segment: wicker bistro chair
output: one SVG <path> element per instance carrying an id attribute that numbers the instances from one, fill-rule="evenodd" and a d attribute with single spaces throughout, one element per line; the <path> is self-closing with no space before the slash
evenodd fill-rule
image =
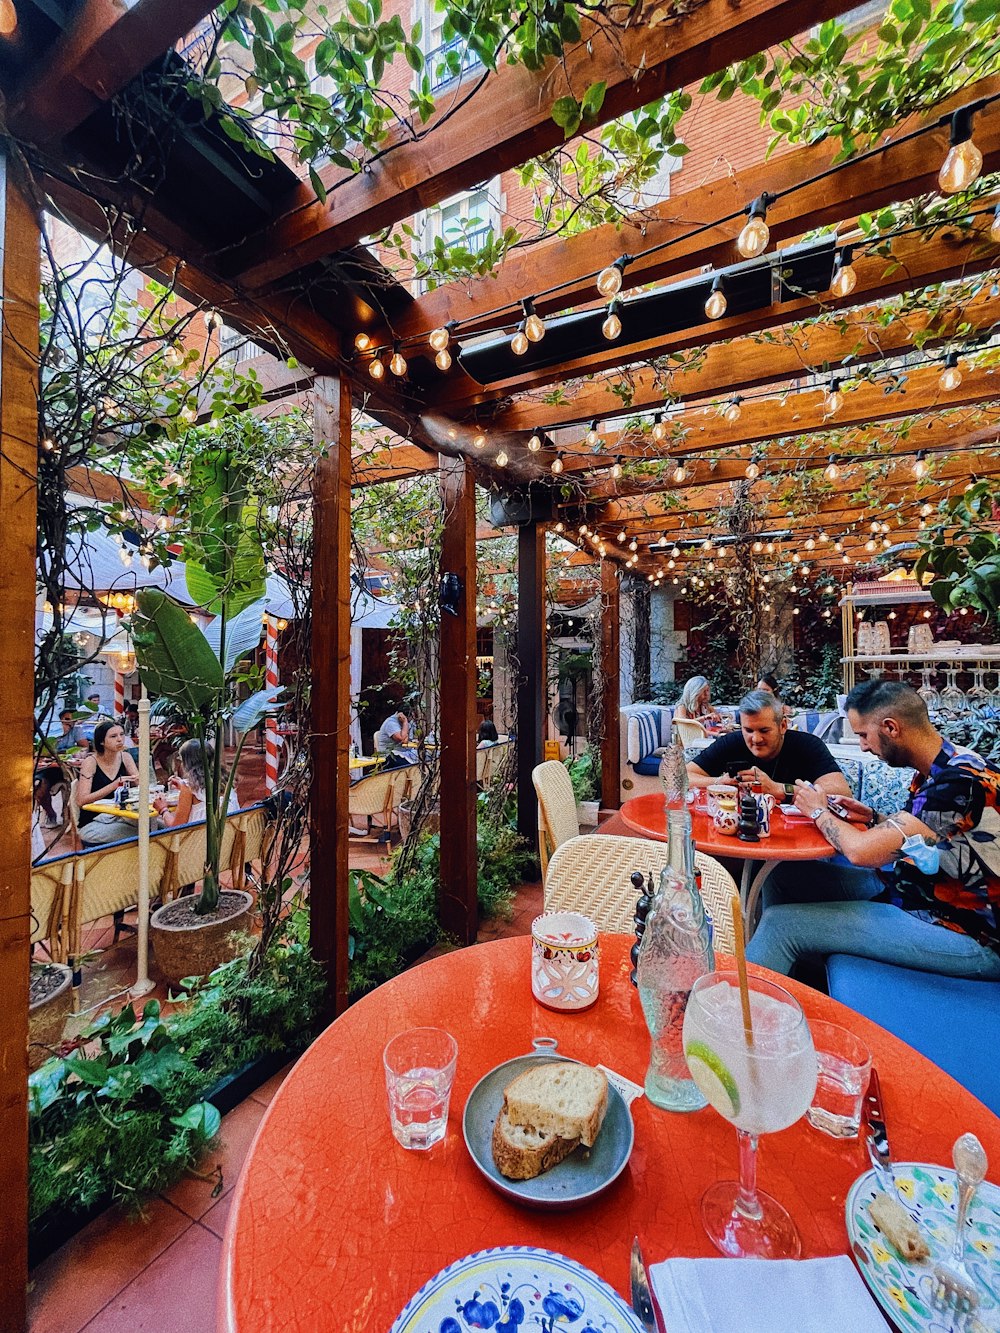
<path id="1" fill-rule="evenodd" d="M 562 843 L 551 856 L 544 888 L 544 911 L 578 911 L 592 919 L 601 931 L 627 934 L 633 932 L 636 894 L 629 877 L 637 869 L 645 875 L 652 871 L 655 880 L 668 860 L 668 843 L 642 839 L 598 834 L 578 836 Z M 712 916 L 714 947 L 719 952 L 733 954 L 735 946 L 731 914 L 731 899 L 738 891 L 734 880 L 714 858 L 697 851 L 695 864 L 701 873 L 702 895 L 706 910 Z"/>
<path id="2" fill-rule="evenodd" d="M 550 857 L 566 840 L 579 837 L 579 823 L 571 781 L 566 767 L 558 760 L 549 760 L 535 767 L 531 773 L 538 800 L 539 850 L 543 882 L 546 876 Z"/>
<path id="3" fill-rule="evenodd" d="M 361 779 L 351 785 L 348 793 L 349 821 L 352 825 L 355 818 L 363 818 L 366 822 L 366 832 L 371 833 L 373 817 L 379 817 L 388 835 L 394 814 L 397 810 L 400 802 L 408 797 L 420 782 L 420 765 L 408 765 L 403 767 L 383 769 Z"/>
<path id="4" fill-rule="evenodd" d="M 690 719 L 682 719 L 674 716 L 672 724 L 677 730 L 682 745 L 688 746 L 706 738 L 708 734 L 704 726 L 696 720 Z"/>

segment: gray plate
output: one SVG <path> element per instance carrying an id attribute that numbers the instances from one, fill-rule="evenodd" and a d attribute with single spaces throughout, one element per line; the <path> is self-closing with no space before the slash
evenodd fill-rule
<path id="1" fill-rule="evenodd" d="M 630 1110 L 619 1092 L 609 1081 L 607 1113 L 592 1149 L 578 1148 L 554 1168 L 531 1180 L 513 1181 L 501 1175 L 494 1162 L 492 1152 L 493 1127 L 502 1107 L 504 1089 L 513 1079 L 533 1066 L 559 1062 L 565 1057 L 549 1055 L 526 1055 L 503 1063 L 486 1074 L 473 1088 L 466 1103 L 463 1119 L 465 1141 L 475 1164 L 490 1183 L 508 1198 L 532 1207 L 547 1209 L 564 1209 L 580 1205 L 597 1197 L 621 1174 L 630 1157 L 634 1140 L 634 1128 Z"/>

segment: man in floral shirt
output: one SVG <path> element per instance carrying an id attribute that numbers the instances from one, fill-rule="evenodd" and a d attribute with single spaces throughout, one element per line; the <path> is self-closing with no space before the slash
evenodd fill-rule
<path id="1" fill-rule="evenodd" d="M 767 908 L 747 951 L 751 960 L 787 975 L 801 958 L 844 953 L 955 976 L 1000 980 L 1000 776 L 976 753 L 958 750 L 932 726 L 923 701 L 911 687 L 895 681 L 871 680 L 856 687 L 847 698 L 847 715 L 861 745 L 894 767 L 913 767 L 916 771 L 905 808 L 894 816 L 879 816 L 857 800 L 838 798 L 851 822 L 834 814 L 825 793 L 808 783 L 796 783 L 796 804 L 855 869 L 811 862 L 803 873 L 805 901 L 781 901 Z M 883 876 L 875 872 L 891 860 L 893 869 Z"/>

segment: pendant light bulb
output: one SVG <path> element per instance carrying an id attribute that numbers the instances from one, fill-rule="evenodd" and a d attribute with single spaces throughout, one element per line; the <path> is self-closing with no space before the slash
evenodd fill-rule
<path id="1" fill-rule="evenodd" d="M 502 448 L 496 457 L 496 462 L 499 467 L 504 467 L 509 463 L 509 458 L 506 452 Z"/>
<path id="2" fill-rule="evenodd" d="M 437 352 L 441 351 L 447 348 L 450 340 L 450 334 L 448 329 L 442 326 L 433 330 L 428 339 L 431 348 Z"/>
<path id="3" fill-rule="evenodd" d="M 652 437 L 655 442 L 660 443 L 664 442 L 667 436 L 667 427 L 663 422 L 661 413 L 657 413 L 654 418 L 654 424 L 652 430 Z"/>
<path id="4" fill-rule="evenodd" d="M 951 392 L 958 388 L 962 382 L 962 375 L 958 365 L 958 357 L 956 352 L 952 351 L 946 354 L 943 371 L 939 379 L 939 386 L 943 392 Z"/>
<path id="5" fill-rule="evenodd" d="M 368 333 L 364 332 L 360 332 L 355 336 L 354 343 L 355 349 L 360 352 L 366 352 L 372 345 L 372 339 Z"/>
<path id="6" fill-rule="evenodd" d="M 551 471 L 555 474 L 560 474 L 564 469 L 562 454 L 558 452 L 551 464 Z"/>
<path id="7" fill-rule="evenodd" d="M 840 469 L 833 456 L 830 456 L 828 464 L 825 470 L 825 475 L 828 480 L 835 481 L 840 477 Z"/>
<path id="8" fill-rule="evenodd" d="M 602 270 L 597 279 L 597 289 L 599 294 L 603 299 L 608 300 L 617 295 L 621 290 L 623 278 L 623 272 L 629 257 L 624 255 Z"/>
<path id="9" fill-rule="evenodd" d="M 965 107 L 957 110 L 951 117 L 950 134 L 950 146 L 939 173 L 939 187 L 946 194 L 954 194 L 970 187 L 979 176 L 983 166 L 983 155 L 972 139 L 973 108 Z"/>
<path id="10" fill-rule="evenodd" d="M 623 469 L 620 459 L 617 458 L 611 469 L 611 476 L 613 480 L 617 480 L 621 478 Z"/>
<path id="11" fill-rule="evenodd" d="M 180 365 L 184 358 L 183 348 L 177 342 L 171 342 L 166 348 L 164 352 L 164 360 L 167 365 L 174 368 Z"/>
<path id="12" fill-rule="evenodd" d="M 389 364 L 389 368 L 392 374 L 398 377 L 404 376 L 407 369 L 407 362 L 400 349 L 398 344 L 396 344 Z"/>
<path id="13" fill-rule="evenodd" d="M 832 415 L 839 411 L 843 404 L 843 394 L 840 389 L 840 380 L 835 378 L 830 383 L 826 400 L 826 409 L 827 413 Z"/>
<path id="14" fill-rule="evenodd" d="M 533 453 L 539 452 L 542 446 L 542 442 L 540 436 L 536 433 L 529 438 L 528 445 L 528 450 Z"/>
<path id="15" fill-rule="evenodd" d="M 748 480 L 754 480 L 758 478 L 760 474 L 760 470 L 759 466 L 756 462 L 752 461 L 747 465 L 745 475 Z"/>
<path id="16" fill-rule="evenodd" d="M 377 356 L 371 360 L 368 368 L 368 372 L 371 378 L 377 381 L 382 380 L 385 374 L 385 366 L 382 360 Z"/>
<path id="17" fill-rule="evenodd" d="M 618 312 L 621 303 L 616 299 L 610 302 L 607 309 L 607 315 L 602 324 L 602 333 L 606 340 L 613 341 L 621 335 L 622 325 Z"/>
<path id="18" fill-rule="evenodd" d="M 837 252 L 833 276 L 831 282 L 831 293 L 837 298 L 845 298 L 853 292 L 857 282 L 857 275 L 852 263 L 853 252 L 851 247 L 847 247 Z"/>
<path id="19" fill-rule="evenodd" d="M 763 193 L 750 205 L 748 211 L 749 217 L 738 237 L 736 244 L 738 252 L 745 258 L 754 258 L 762 254 L 767 247 L 770 237 L 769 229 L 766 220 L 766 209 L 772 197 Z"/>
<path id="20" fill-rule="evenodd" d="M 675 484 L 680 484 L 686 479 L 686 470 L 683 463 L 678 461 L 673 473 L 673 480 Z"/>
<path id="21" fill-rule="evenodd" d="M 705 315 L 710 319 L 720 319 L 727 311 L 727 300 L 723 286 L 723 276 L 719 274 L 714 278 L 710 293 L 704 305 Z"/>
<path id="22" fill-rule="evenodd" d="M 450 369 L 452 365 L 452 356 L 446 347 L 437 351 L 435 358 L 435 365 L 442 371 L 446 371 Z"/>
<path id="23" fill-rule="evenodd" d="M 545 326 L 543 320 L 536 314 L 532 299 L 525 299 L 522 303 L 525 317 L 524 322 L 524 332 L 527 339 L 531 342 L 540 342 L 545 336 Z"/>
<path id="24" fill-rule="evenodd" d="M 732 400 L 726 407 L 723 415 L 725 420 L 731 424 L 739 420 L 742 414 L 741 401 L 738 397 Z"/>
<path id="25" fill-rule="evenodd" d="M 921 450 L 916 456 L 913 467 L 914 476 L 918 479 L 923 478 L 927 472 L 927 465 L 924 453 Z"/>
<path id="26" fill-rule="evenodd" d="M 525 323 L 523 320 L 512 337 L 510 346 L 513 354 L 518 356 L 522 356 L 528 351 L 529 343 L 525 330 Z"/>

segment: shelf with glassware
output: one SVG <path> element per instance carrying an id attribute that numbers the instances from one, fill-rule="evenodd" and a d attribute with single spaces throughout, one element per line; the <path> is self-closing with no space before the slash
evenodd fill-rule
<path id="1" fill-rule="evenodd" d="M 888 620 L 856 623 L 857 612 L 863 607 L 932 603 L 931 595 L 913 580 L 861 583 L 850 586 L 841 603 L 844 654 L 841 659 L 844 670 L 845 694 L 856 683 L 856 666 L 872 677 L 887 674 L 920 676 L 918 690 L 931 711 L 942 710 L 953 715 L 986 707 L 1000 707 L 1000 645 L 967 644 L 956 640 L 935 640 L 929 624 L 910 625 L 905 649 L 891 644 Z M 972 677 L 968 689 L 959 688 L 958 677 L 962 673 Z M 944 687 L 938 690 L 935 679 L 939 672 L 945 675 Z M 987 676 L 997 675 L 992 689 L 986 683 Z"/>

